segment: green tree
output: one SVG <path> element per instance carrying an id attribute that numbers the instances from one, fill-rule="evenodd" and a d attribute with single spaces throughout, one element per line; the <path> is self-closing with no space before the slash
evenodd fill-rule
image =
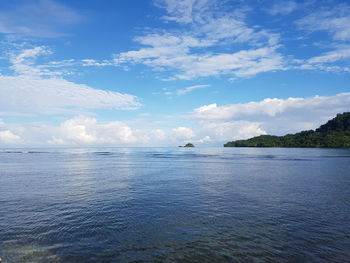
<path id="1" fill-rule="evenodd" d="M 323 148 L 321 147 L 330 148 L 350 148 L 350 112 L 346 112 L 342 114 L 339 114 L 334 118 L 314 131 L 314 130 L 303 131 L 295 134 L 288 134 L 284 136 L 279 136 L 263 135 L 244 140 L 231 141 L 223 145 L 226 147 L 316 147 Z"/>

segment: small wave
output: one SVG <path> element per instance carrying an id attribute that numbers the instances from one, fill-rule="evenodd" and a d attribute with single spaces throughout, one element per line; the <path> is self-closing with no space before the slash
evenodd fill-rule
<path id="1" fill-rule="evenodd" d="M 113 153 L 111 152 L 106 152 L 108 151 L 102 152 L 103 151 L 99 152 L 93 152 L 93 154 L 100 155 L 113 155 Z"/>
<path id="2" fill-rule="evenodd" d="M 152 157 L 159 158 L 179 158 L 179 156 L 170 154 L 151 154 L 148 156 Z"/>
<path id="3" fill-rule="evenodd" d="M 57 152 L 41 151 L 0 151 L 0 153 L 5 154 L 42 154 L 55 153 Z"/>
<path id="4" fill-rule="evenodd" d="M 324 155 L 322 156 L 316 156 L 319 158 L 350 158 L 350 155 Z"/>
<path id="5" fill-rule="evenodd" d="M 148 156 L 156 158 L 172 158 L 176 159 L 185 158 L 212 158 L 216 156 L 217 155 L 201 154 L 194 154 L 190 153 L 182 154 L 166 154 L 158 153 L 154 153 L 152 154 L 148 154 Z"/>
<path id="6" fill-rule="evenodd" d="M 51 152 L 41 151 L 28 151 L 23 153 L 34 154 L 40 154 L 45 153 L 49 153 Z"/>
<path id="7" fill-rule="evenodd" d="M 267 159 L 273 159 L 277 157 L 274 155 L 263 155 L 262 158 Z"/>

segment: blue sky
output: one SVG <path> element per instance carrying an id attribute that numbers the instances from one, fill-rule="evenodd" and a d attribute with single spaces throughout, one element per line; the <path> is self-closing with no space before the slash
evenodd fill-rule
<path id="1" fill-rule="evenodd" d="M 176 146 L 190 141 L 201 146 L 218 145 L 230 140 L 242 139 L 264 134 L 280 135 L 315 128 L 338 113 L 350 110 L 350 5 L 349 1 L 307 0 L 268 1 L 262 0 L 243 1 L 187 0 L 121 1 L 15 0 L 2 0 L 0 4 L 0 147 L 43 146 Z"/>

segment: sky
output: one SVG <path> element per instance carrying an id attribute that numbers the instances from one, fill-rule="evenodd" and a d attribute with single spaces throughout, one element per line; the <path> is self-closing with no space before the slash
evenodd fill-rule
<path id="1" fill-rule="evenodd" d="M 80 1 L 58 0 L 0 0 L 0 147 L 111 146 L 176 146 L 191 142 L 198 146 L 219 146 L 228 141 L 248 138 L 264 134 L 281 135 L 316 128 L 339 113 L 350 111 L 350 2 L 333 0 L 153 0 L 104 1 L 90 0 Z"/>

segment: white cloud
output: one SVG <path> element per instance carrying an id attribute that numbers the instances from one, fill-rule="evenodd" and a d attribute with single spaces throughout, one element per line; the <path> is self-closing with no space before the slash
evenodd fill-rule
<path id="1" fill-rule="evenodd" d="M 7 145 L 20 144 L 22 142 L 21 137 L 8 130 L 2 130 L 4 131 L 0 131 L 0 145 L 3 144 Z"/>
<path id="2" fill-rule="evenodd" d="M 193 117 L 197 119 L 209 119 L 226 120 L 238 118 L 242 118 L 244 116 L 257 115 L 270 116 L 272 117 L 279 113 L 283 112 L 289 107 L 297 107 L 297 104 L 301 102 L 303 103 L 304 99 L 300 98 L 294 98 L 282 99 L 272 98 L 274 99 L 267 98 L 262 101 L 258 102 L 251 102 L 239 104 L 235 104 L 223 106 L 218 106 L 214 104 L 207 105 L 194 109 L 194 113 Z"/>
<path id="3" fill-rule="evenodd" d="M 193 90 L 206 88 L 211 86 L 209 85 L 193 85 L 195 86 L 191 86 L 187 87 L 184 89 L 177 90 L 176 93 L 178 95 L 182 95 L 192 92 Z"/>
<path id="4" fill-rule="evenodd" d="M 11 55 L 10 61 L 12 64 L 11 68 L 17 74 L 12 76 L 0 75 L 0 113 L 7 114 L 21 113 L 30 114 L 75 113 L 87 109 L 115 109 L 126 110 L 138 108 L 140 104 L 135 96 L 118 92 L 95 89 L 83 84 L 77 84 L 56 76 L 61 74 L 36 64 L 36 58 L 41 55 L 46 55 L 52 53 L 45 47 L 36 47 L 29 49 L 22 50 L 18 55 Z M 57 66 L 57 63 L 48 63 L 52 66 Z"/>
<path id="5" fill-rule="evenodd" d="M 141 64 L 161 72 L 168 71 L 170 76 L 164 79 L 182 79 L 186 80 L 201 77 L 224 75 L 229 75 L 231 79 L 236 78 L 243 78 L 253 76 L 259 73 L 284 69 L 284 57 L 277 51 L 279 47 L 279 35 L 254 27 L 250 27 L 242 20 L 244 16 L 231 12 L 217 12 L 209 8 L 210 3 L 206 1 L 164 1 L 165 7 L 169 15 L 166 19 L 181 23 L 190 23 L 190 27 L 184 27 L 182 31 L 163 31 L 163 33 L 152 33 L 134 38 L 142 46 L 138 49 L 120 53 L 114 56 L 116 65 Z M 239 44 L 245 44 L 239 50 Z"/>
<path id="6" fill-rule="evenodd" d="M 0 76 L 0 112 L 4 113 L 8 112 L 45 114 L 62 113 L 72 113 L 84 109 L 118 109 L 125 110 L 138 108 L 140 105 L 135 96 L 116 92 L 95 89 L 83 84 L 78 84 L 59 78 L 50 78 L 46 79 L 27 76 Z"/>
<path id="7" fill-rule="evenodd" d="M 57 125 L 49 125 L 41 123 L 7 123 L 0 121 L 0 145 L 19 144 L 25 146 L 33 145 L 42 146 L 49 144 L 53 145 L 106 146 L 172 146 L 181 145 L 186 142 L 191 142 L 196 144 L 225 142 L 231 140 L 244 139 L 264 134 L 270 134 L 281 135 L 315 128 L 332 118 L 338 113 L 350 111 L 350 93 L 343 93 L 332 96 L 316 96 L 308 98 L 268 99 L 260 101 L 220 106 L 213 104 L 200 107 L 194 110 L 186 122 L 192 120 L 195 128 L 191 127 L 180 126 L 173 128 L 168 124 L 165 130 L 164 124 L 158 123 L 149 128 L 139 123 L 116 121 L 102 122 L 95 118 L 84 116 L 77 116 L 66 120 Z"/>
<path id="8" fill-rule="evenodd" d="M 47 48 L 43 46 L 33 47 L 35 48 L 25 49 L 20 52 L 21 53 L 14 55 L 13 53 L 10 59 L 10 63 L 12 63 L 12 66 L 10 67 L 16 74 L 23 75 L 43 76 L 44 75 L 57 75 L 57 73 L 56 72 L 52 72 L 46 69 L 39 68 L 36 64 L 35 66 L 35 61 L 37 58 L 39 56 L 51 54 L 51 51 Z"/>
<path id="9" fill-rule="evenodd" d="M 187 94 L 195 90 L 200 89 L 207 88 L 211 86 L 209 85 L 206 84 L 202 85 L 197 85 L 191 86 L 181 89 L 179 89 L 175 91 L 167 91 L 167 89 L 163 89 L 165 90 L 164 94 L 167 95 L 175 95 L 179 96 Z"/>
<path id="10" fill-rule="evenodd" d="M 23 146 L 45 146 L 49 145 L 58 146 L 151 146 L 165 146 L 178 145 L 190 139 L 195 139 L 196 135 L 192 129 L 185 127 L 178 127 L 173 129 L 167 130 L 157 128 L 155 129 L 149 129 L 137 127 L 132 127 L 124 122 L 120 121 L 101 122 L 94 118 L 81 115 L 66 120 L 55 126 L 41 123 L 21 123 L 21 124 L 1 122 L 0 129 L 0 145 L 15 144 L 20 144 Z"/>
<path id="11" fill-rule="evenodd" d="M 196 142 L 201 143 L 206 143 L 212 141 L 211 137 L 207 135 L 202 138 L 196 141 Z"/>
<path id="12" fill-rule="evenodd" d="M 241 121 L 226 121 L 222 122 L 201 122 L 202 127 L 201 132 L 205 134 L 210 134 L 204 137 L 204 142 L 209 141 L 219 141 L 236 140 L 249 138 L 265 134 L 267 133 L 261 128 L 261 123 L 257 122 Z M 199 141 L 202 142 L 202 140 Z"/>
<path id="13" fill-rule="evenodd" d="M 191 54 L 187 45 L 183 48 L 180 44 L 179 46 L 174 46 L 143 48 L 137 51 L 131 51 L 119 54 L 116 58 L 116 64 L 131 63 L 141 63 L 156 70 L 174 70 L 178 72 L 173 75 L 174 78 L 189 80 L 199 77 L 204 77 L 220 75 L 230 75 L 233 77 L 248 77 L 253 76 L 259 73 L 284 69 L 284 63 L 282 55 L 277 52 L 277 46 L 243 50 L 237 52 L 216 54 L 206 53 L 199 54 L 195 53 Z"/>
<path id="14" fill-rule="evenodd" d="M 306 29 L 312 31 L 326 31 L 330 33 L 334 40 L 339 41 L 350 41 L 350 27 L 348 26 L 350 23 L 350 6 L 345 4 L 340 4 L 327 9 L 324 8 L 309 15 L 297 21 L 297 25 L 302 29 Z"/>
<path id="15" fill-rule="evenodd" d="M 46 141 L 50 144 L 55 145 L 139 145 L 176 145 L 195 138 L 196 135 L 192 129 L 185 127 L 178 127 L 171 130 L 153 129 L 146 129 L 132 128 L 125 123 L 120 121 L 113 121 L 102 123 L 95 118 L 83 116 L 78 116 L 61 123 L 59 127 L 51 127 L 50 138 Z"/>
<path id="16" fill-rule="evenodd" d="M 231 16 L 230 15 L 226 15 L 222 17 L 207 17 L 203 23 L 197 25 L 195 29 L 197 33 L 202 35 L 213 43 L 217 44 L 221 44 L 246 43 L 251 46 L 274 45 L 278 44 L 279 39 L 279 35 L 269 32 L 265 30 L 257 30 L 256 28 L 250 27 L 240 18 Z"/>
<path id="17" fill-rule="evenodd" d="M 266 132 L 269 134 L 281 134 L 316 128 L 321 124 L 338 114 L 350 110 L 350 93 L 341 93 L 333 96 L 317 96 L 306 98 L 290 98 L 286 99 L 268 98 L 261 101 L 219 106 L 216 104 L 207 105 L 194 109 L 193 113 L 187 117 L 199 121 L 203 127 L 209 127 L 209 129 L 218 130 L 214 127 L 225 127 L 230 127 L 231 124 L 241 121 L 249 122 L 253 125 L 244 133 L 249 134 L 249 131 L 262 134 Z M 243 127 L 249 127 L 246 123 Z"/>
<path id="18" fill-rule="evenodd" d="M 38 46 L 36 47 L 20 50 L 20 53 L 11 53 L 10 56 L 9 61 L 12 65 L 10 67 L 14 72 L 14 73 L 18 75 L 37 76 L 50 77 L 54 76 L 55 77 L 65 75 L 69 75 L 70 73 L 69 71 L 67 72 L 66 68 L 77 63 L 72 59 L 60 61 L 51 61 L 45 64 L 39 64 L 35 61 L 41 56 L 45 56 L 53 54 L 52 50 L 45 46 Z"/>
<path id="19" fill-rule="evenodd" d="M 224 74 L 239 78 L 253 76 L 259 73 L 283 69 L 283 57 L 278 53 L 276 51 L 274 47 L 270 48 L 266 48 L 262 48 L 247 50 L 242 50 L 238 52 L 229 54 L 194 56 L 190 57 L 191 60 L 183 64 L 181 70 L 184 72 L 176 75 L 180 79 L 190 79 L 198 77 L 204 77 Z"/>
<path id="20" fill-rule="evenodd" d="M 32 37 L 57 37 L 65 35 L 60 31 L 64 27 L 72 26 L 72 24 L 82 21 L 82 16 L 73 10 L 62 4 L 52 0 L 35 0 L 33 1 L 25 1 L 23 4 L 19 5 L 12 9 L 4 9 L 0 11 L 0 33 L 22 35 Z"/>
<path id="21" fill-rule="evenodd" d="M 82 62 L 82 66 L 93 66 L 100 67 L 109 66 L 113 66 L 114 64 L 113 62 L 109 60 L 105 60 L 99 61 L 92 59 L 83 59 Z"/>
<path id="22" fill-rule="evenodd" d="M 141 37 L 135 38 L 135 41 L 139 42 L 140 44 L 148 46 L 135 51 L 130 51 L 121 53 L 115 56 L 115 62 L 120 64 L 128 62 L 133 63 L 143 63 L 147 65 L 151 66 L 152 61 L 163 59 L 165 60 L 174 59 L 180 56 L 184 56 L 189 53 L 190 48 L 194 48 L 205 47 L 212 45 L 211 41 L 207 40 L 203 40 L 196 38 L 192 36 L 184 35 L 181 36 L 168 33 L 163 34 L 151 34 Z M 167 66 L 166 65 L 158 65 L 161 66 Z"/>
<path id="23" fill-rule="evenodd" d="M 45 146 L 49 145 L 58 146 L 78 146 L 111 145 L 115 146 L 122 145 L 141 145 L 147 142 L 148 137 L 151 137 L 156 134 L 159 134 L 159 131 L 150 131 L 146 130 L 140 131 L 133 129 L 123 122 L 120 121 L 100 122 L 95 118 L 83 116 L 77 116 L 62 122 L 57 126 L 40 123 L 3 123 L 0 129 L 6 131 L 0 131 L 0 145 L 5 145 L 11 143 L 21 144 L 23 146 Z"/>
<path id="24" fill-rule="evenodd" d="M 163 19 L 170 21 L 175 21 L 179 23 L 190 23 L 194 21 L 198 16 L 208 8 L 210 1 L 206 0 L 158 0 L 154 3 L 159 7 L 165 8 L 168 14 L 167 16 L 163 16 Z"/>
<path id="25" fill-rule="evenodd" d="M 281 1 L 274 4 L 268 9 L 266 9 L 267 12 L 272 15 L 287 15 L 291 13 L 297 9 L 298 8 L 298 4 L 294 1 Z"/>
<path id="26" fill-rule="evenodd" d="M 335 50 L 331 51 L 319 56 L 314 57 L 308 60 L 308 62 L 312 64 L 315 63 L 326 63 L 335 62 L 340 60 L 344 60 L 350 58 L 350 46 L 344 46 L 346 47 L 341 47 Z"/>
<path id="27" fill-rule="evenodd" d="M 321 47 L 334 48 L 334 50 L 329 51 L 320 55 L 318 55 L 302 61 L 301 65 L 296 67 L 303 70 L 319 70 L 329 72 L 350 72 L 350 67 L 343 61 L 350 59 L 350 49 L 349 45 L 350 37 L 350 29 L 348 25 L 350 24 L 350 5 L 342 3 L 344 4 L 337 4 L 332 6 L 322 7 L 301 19 L 297 20 L 296 23 L 300 29 L 306 30 L 311 32 L 324 31 L 328 33 L 331 37 L 332 43 L 325 45 L 321 45 Z"/>
<path id="28" fill-rule="evenodd" d="M 62 123 L 58 129 L 57 127 L 55 134 L 52 139 L 47 142 L 51 144 L 67 145 L 74 144 L 90 145 L 99 144 L 120 144 L 131 143 L 136 140 L 130 127 L 122 122 L 117 121 L 109 122 L 104 124 L 98 123 L 96 119 L 83 116 L 79 116 L 68 120 Z"/>
<path id="29" fill-rule="evenodd" d="M 177 127 L 172 130 L 174 136 L 179 139 L 182 140 L 190 139 L 195 137 L 196 136 L 192 129 L 185 127 Z"/>
<path id="30" fill-rule="evenodd" d="M 348 110 L 350 107 L 350 93 L 341 93 L 333 96 L 317 96 L 306 98 L 291 98 L 285 99 L 271 98 L 267 98 L 261 101 L 227 105 L 223 106 L 218 106 L 215 104 L 207 105 L 194 109 L 192 116 L 194 119 L 203 120 L 201 119 L 209 120 L 228 120 L 245 118 L 251 116 L 257 119 L 262 116 L 275 117 L 276 115 L 297 110 L 308 110 L 326 112 L 331 112 L 326 115 L 337 113 Z"/>

